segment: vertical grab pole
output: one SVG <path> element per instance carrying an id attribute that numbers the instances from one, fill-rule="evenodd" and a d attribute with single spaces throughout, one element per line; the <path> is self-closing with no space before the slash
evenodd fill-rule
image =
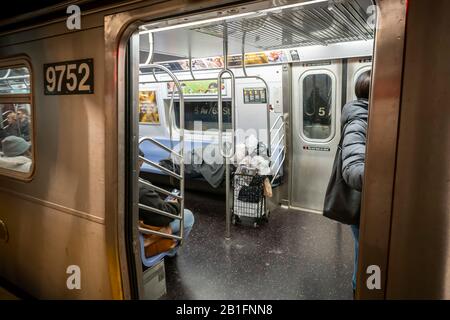
<path id="1" fill-rule="evenodd" d="M 244 78 L 248 78 L 253 77 L 262 81 L 265 86 L 266 90 L 266 115 L 267 137 L 267 145 L 268 149 L 267 152 L 267 156 L 270 158 L 272 154 L 271 148 L 270 115 L 270 96 L 269 87 L 267 83 L 262 77 L 258 76 L 249 76 L 247 72 L 245 58 L 245 43 L 246 33 L 245 31 L 243 32 L 242 41 L 241 52 L 242 66 L 244 77 Z"/>
<path id="2" fill-rule="evenodd" d="M 230 175 L 230 161 L 235 153 L 235 85 L 235 77 L 233 73 L 229 70 L 222 70 L 218 76 L 218 111 L 219 133 L 219 148 L 221 155 L 225 158 L 225 162 L 226 188 L 226 239 L 231 239 L 231 203 L 230 190 L 231 186 Z M 227 150 L 223 150 L 223 141 L 222 137 L 223 133 L 223 113 L 222 96 L 222 92 L 221 88 L 222 78 L 225 73 L 228 73 L 231 77 L 231 111 L 232 125 L 231 148 L 227 148 Z"/>
<path id="3" fill-rule="evenodd" d="M 224 64 L 224 70 L 228 70 L 228 27 L 226 21 L 224 22 L 223 33 L 223 46 Z"/>
<path id="4" fill-rule="evenodd" d="M 149 43 L 149 54 L 146 61 L 145 60 L 145 65 L 147 65 L 151 64 L 153 59 L 154 53 L 154 47 L 153 45 L 154 41 L 154 37 L 152 32 L 150 32 L 148 33 Z"/>
<path id="5" fill-rule="evenodd" d="M 189 48 L 188 49 L 189 53 L 189 57 L 188 61 L 189 65 L 189 69 L 192 80 L 196 80 L 194 74 L 193 75 L 192 62 L 192 53 L 191 42 L 192 44 L 191 37 L 191 33 L 189 33 L 189 39 L 188 44 Z"/>
<path id="6" fill-rule="evenodd" d="M 177 87 L 179 92 L 180 104 L 180 125 L 179 129 L 180 141 L 180 153 L 182 156 L 180 160 L 180 175 L 182 178 L 180 181 L 180 197 L 181 195 L 180 212 L 181 217 L 180 224 L 180 235 L 181 239 L 179 244 L 182 245 L 184 240 L 184 230 L 185 222 L 184 218 L 185 200 L 185 181 L 184 176 L 185 178 L 184 155 L 184 138 L 185 118 L 184 97 L 181 85 L 176 77 L 175 79 L 177 83 Z"/>
<path id="7" fill-rule="evenodd" d="M 242 63 L 243 73 L 245 77 L 248 77 L 246 68 L 245 55 L 245 45 L 246 31 L 243 32 L 242 43 L 242 50 L 241 55 Z"/>
<path id="8" fill-rule="evenodd" d="M 226 234 L 225 236 L 227 240 L 231 239 L 231 201 L 230 192 L 231 186 L 230 173 L 230 162 L 231 158 L 235 153 L 235 77 L 232 71 L 228 69 L 228 32 L 226 22 L 224 25 L 223 45 L 224 57 L 224 68 L 218 75 L 217 84 L 218 82 L 218 128 L 219 132 L 218 136 L 219 144 L 219 149 L 222 155 L 225 159 L 226 191 Z M 222 78 L 225 73 L 229 74 L 231 78 L 231 118 L 232 126 L 231 147 L 224 151 L 222 138 L 223 132 L 223 116 L 222 93 Z"/>
<path id="9" fill-rule="evenodd" d="M 272 154 L 271 145 L 271 136 L 270 127 L 271 129 L 270 123 L 271 125 L 270 118 L 270 96 L 269 89 L 268 85 L 265 80 L 261 78 L 262 81 L 264 82 L 267 89 L 266 92 L 266 97 L 267 101 L 266 105 L 267 119 L 266 117 L 267 127 L 267 141 L 268 149 L 267 154 L 269 158 L 270 158 Z"/>

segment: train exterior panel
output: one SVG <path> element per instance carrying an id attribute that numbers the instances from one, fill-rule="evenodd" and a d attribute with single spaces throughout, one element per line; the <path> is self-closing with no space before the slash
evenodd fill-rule
<path id="1" fill-rule="evenodd" d="M 102 26 L 73 33 L 66 33 L 61 22 L 58 29 L 62 34 L 2 47 L 0 53 L 3 57 L 26 55 L 31 62 L 34 125 L 33 129 L 35 154 L 35 173 L 29 183 L 1 177 L 2 220 L 6 223 L 10 237 L 8 244 L 0 246 L 2 276 L 23 287 L 33 296 L 44 298 L 112 298 L 105 238 L 105 138 L 107 134 L 105 128 L 104 89 L 104 32 Z M 44 64 L 83 59 L 94 59 L 94 94 L 49 96 L 44 93 Z M 68 290 L 66 282 L 68 276 L 66 272 L 70 265 L 79 266 L 82 272 L 82 284 L 85 290 Z M 36 31 L 30 38 L 37 37 Z"/>

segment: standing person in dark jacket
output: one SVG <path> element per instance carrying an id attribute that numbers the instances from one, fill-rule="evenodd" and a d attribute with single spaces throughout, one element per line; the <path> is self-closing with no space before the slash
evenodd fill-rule
<path id="1" fill-rule="evenodd" d="M 140 186 L 139 191 L 139 203 L 169 213 L 176 215 L 179 215 L 180 205 L 177 200 L 171 201 L 164 201 L 155 190 L 149 187 L 144 186 Z M 155 213 L 149 212 L 143 209 L 139 208 L 139 219 L 143 221 L 144 224 L 155 227 L 170 227 L 172 234 L 179 235 L 180 229 L 180 220 L 168 217 Z M 194 214 L 189 210 L 184 208 L 184 237 L 186 240 L 194 224 Z M 171 257 L 175 256 L 178 249 L 178 246 L 169 251 L 167 255 Z M 139 148 L 139 155 L 144 157 L 144 153 Z M 144 162 L 139 159 L 139 167 L 141 168 Z"/>
<path id="2" fill-rule="evenodd" d="M 360 75 L 356 82 L 355 91 L 358 100 L 347 103 L 344 107 L 342 112 L 341 121 L 342 128 L 345 128 L 342 146 L 342 175 L 348 186 L 360 192 L 362 192 L 365 165 L 365 161 L 368 119 L 370 86 L 371 80 L 371 71 L 366 71 Z M 352 282 L 353 290 L 356 290 L 356 279 L 358 259 L 359 243 L 359 225 L 355 225 L 351 227 L 355 242 L 355 262 Z"/>

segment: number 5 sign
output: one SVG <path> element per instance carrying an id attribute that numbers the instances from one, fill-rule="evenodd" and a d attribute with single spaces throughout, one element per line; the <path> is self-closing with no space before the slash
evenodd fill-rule
<path id="1" fill-rule="evenodd" d="M 94 94 L 94 76 L 93 59 L 85 59 L 83 60 L 79 60 L 55 63 L 48 64 L 44 64 L 44 91 L 45 95 L 60 95 L 83 94 Z"/>

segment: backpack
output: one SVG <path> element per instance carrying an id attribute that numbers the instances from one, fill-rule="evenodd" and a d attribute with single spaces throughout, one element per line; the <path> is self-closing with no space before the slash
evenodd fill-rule
<path id="1" fill-rule="evenodd" d="M 348 186 L 342 176 L 342 146 L 345 130 L 347 128 L 348 124 L 342 130 L 341 137 L 335 157 L 333 165 L 332 174 L 327 189 L 325 197 L 323 215 L 328 218 L 347 225 L 359 225 L 361 202 L 361 192 L 358 191 Z"/>

